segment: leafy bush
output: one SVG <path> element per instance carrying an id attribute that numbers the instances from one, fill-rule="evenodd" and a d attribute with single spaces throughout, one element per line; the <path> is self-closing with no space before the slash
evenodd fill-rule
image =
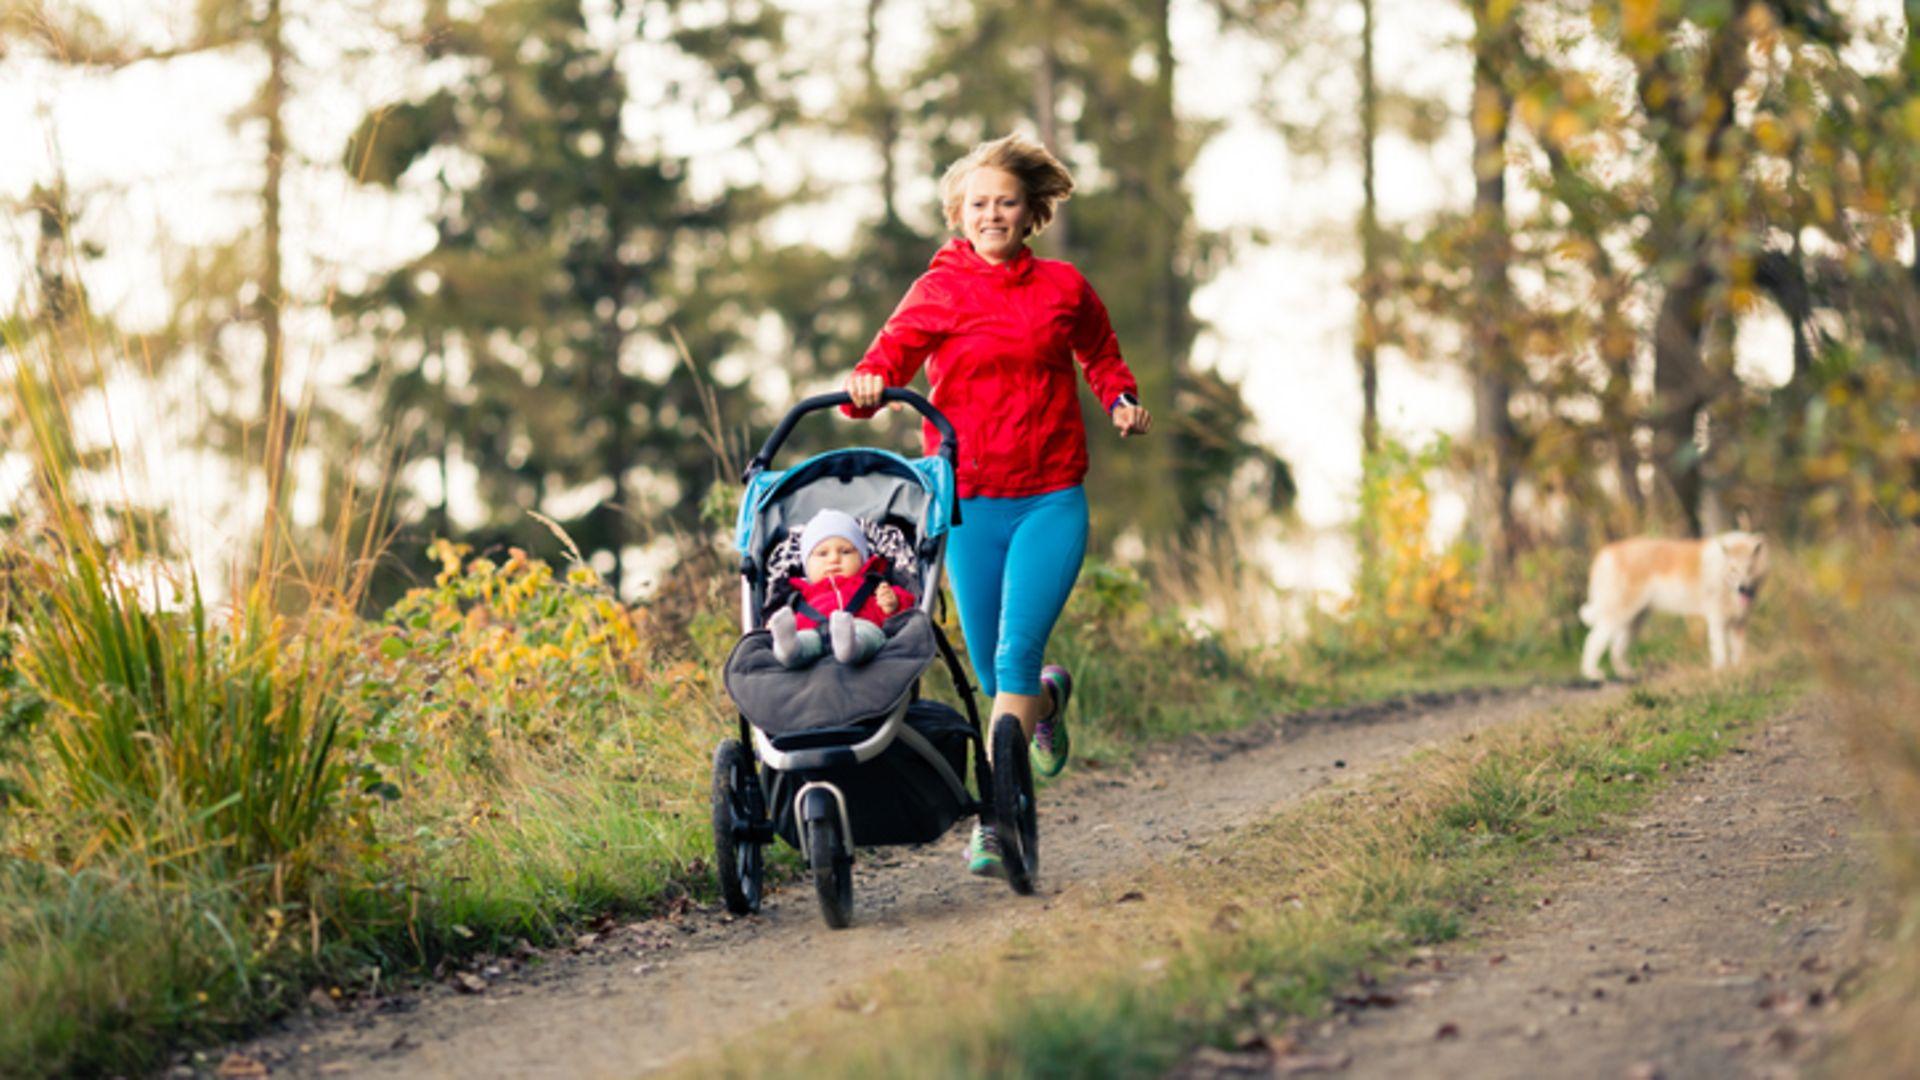
<path id="1" fill-rule="evenodd" d="M 1337 648 L 1350 654 L 1368 657 L 1430 650 L 1454 644 L 1472 629 L 1479 601 L 1472 578 L 1478 553 L 1463 540 L 1437 551 L 1430 538 L 1431 512 L 1428 474 L 1443 463 L 1449 451 L 1444 439 L 1417 453 L 1389 439 L 1365 463 L 1357 532 L 1361 564 L 1338 627 L 1322 626 L 1322 636 L 1337 635 Z"/>
<path id="2" fill-rule="evenodd" d="M 470 547 L 437 540 L 428 552 L 443 567 L 431 587 L 411 590 L 366 631 L 370 647 L 361 653 L 369 686 L 395 731 L 462 744 L 476 762 L 499 741 L 516 737 L 544 747 L 593 744 L 618 727 L 625 688 L 648 681 L 658 651 L 647 635 L 645 611 L 620 604 L 589 569 L 579 568 L 560 581 L 547 564 L 514 547 L 503 564 L 482 557 L 465 561 Z"/>
<path id="3" fill-rule="evenodd" d="M 432 586 L 413 590 L 360 632 L 356 681 L 371 725 L 368 756 L 381 767 L 377 788 L 388 799 L 371 819 L 373 843 L 352 879 L 362 923 L 389 921 L 404 897 L 404 935 L 415 960 L 523 935 L 538 937 L 574 918 L 642 907 L 669 886 L 696 877 L 706 764 L 720 716 L 718 670 L 686 642 L 659 632 L 646 610 L 621 604 L 591 570 L 579 567 L 563 577 L 517 548 L 502 561 L 470 557 L 470 548 L 440 540 L 429 549 L 442 568 Z M 365 946 L 379 951 L 392 944 L 375 932 Z"/>
<path id="4" fill-rule="evenodd" d="M 1186 624 L 1172 605 L 1162 600 L 1136 570 L 1096 561 L 1087 564 L 1049 645 L 1051 659 L 1065 664 L 1075 673 L 1075 710 L 1098 719 L 1090 734 L 1121 744 L 1177 733 L 1215 728 L 1244 720 L 1249 712 L 1270 709 L 1285 687 L 1271 650 L 1248 651 L 1230 648 L 1213 634 Z"/>

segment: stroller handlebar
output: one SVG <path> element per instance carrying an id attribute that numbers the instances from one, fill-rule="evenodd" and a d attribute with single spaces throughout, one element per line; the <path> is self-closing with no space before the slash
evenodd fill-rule
<path id="1" fill-rule="evenodd" d="M 803 399 L 790 410 L 748 464 L 742 476 L 743 482 L 750 482 L 754 476 L 767 468 L 800 419 L 810 413 L 853 403 L 851 395 L 844 391 L 834 391 Z M 886 403 L 899 402 L 911 406 L 931 423 L 940 434 L 940 442 L 935 452 L 951 465 L 957 465 L 957 437 L 948 419 L 923 396 L 912 390 L 890 387 L 883 390 L 881 401 Z"/>

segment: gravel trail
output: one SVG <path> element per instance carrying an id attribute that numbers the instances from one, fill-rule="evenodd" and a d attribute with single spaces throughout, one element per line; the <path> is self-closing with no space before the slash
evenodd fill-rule
<path id="1" fill-rule="evenodd" d="M 628 1077 L 659 1067 L 800 1007 L 829 1001 L 857 982 L 988 935 L 997 937 L 1046 911 L 1052 898 L 1123 877 L 1143 865 L 1179 854 L 1231 827 L 1266 816 L 1333 781 L 1398 760 L 1421 746 L 1595 698 L 1591 689 L 1538 687 L 1523 691 L 1424 695 L 1388 704 L 1331 710 L 1268 721 L 1230 735 L 1192 738 L 1159 748 L 1126 770 L 1078 767 L 1042 793 L 1040 820 L 1042 871 L 1038 896 L 1017 898 L 1000 882 L 968 878 L 961 863 L 966 822 L 935 845 L 860 851 L 855 868 L 855 924 L 847 931 L 824 928 L 809 886 L 798 882 L 770 894 L 761 915 L 740 919 L 693 907 L 671 917 L 611 925 L 571 950 L 506 961 L 477 994 L 440 986 L 324 1015 L 319 1009 L 235 1050 L 281 1076 L 454 1077 Z"/>
<path id="2" fill-rule="evenodd" d="M 1773 721 L 1732 752 L 1682 776 L 1621 831 L 1587 842 L 1538 879 L 1535 905 L 1479 934 L 1477 942 L 1416 957 L 1401 978 L 1384 981 L 1351 999 L 1372 1005 L 1345 1008 L 1301 1036 L 1299 1059 L 1341 1064 L 1334 1071 L 1351 1078 L 1529 1078 L 1543 1075 L 1643 1079 L 1826 1076 L 1819 1057 L 1845 993 L 1869 964 L 1880 886 L 1861 830 L 1860 790 L 1818 705 L 1804 705 Z M 1247 1075 L 1229 1056 L 1202 1053 L 1178 1072 L 1188 1078 Z M 1913 1076 L 1914 1063 L 1889 1063 L 1884 1076 Z"/>

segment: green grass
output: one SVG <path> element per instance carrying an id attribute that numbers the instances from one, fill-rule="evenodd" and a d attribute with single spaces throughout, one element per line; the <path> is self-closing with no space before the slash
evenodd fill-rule
<path id="1" fill-rule="evenodd" d="M 1404 957 L 1411 948 L 1455 939 L 1520 896 L 1527 870 L 1555 857 L 1568 839 L 1590 834 L 1642 804 L 1664 777 L 1725 750 L 1743 730 L 1776 711 L 1798 691 L 1794 678 L 1663 681 L 1610 706 L 1542 719 L 1424 754 L 1371 782 L 1321 798 L 1217 842 L 1197 858 L 1125 884 L 1148 899 L 1118 906 L 1107 889 L 1057 901 L 1045 924 L 1021 932 L 1045 945 L 1047 965 L 1001 963 L 1006 947 L 990 941 L 924 969 L 897 972 L 853 993 L 879 1001 L 881 1024 L 830 1009 L 787 1019 L 776 1036 L 746 1039 L 719 1062 L 699 1061 L 689 1071 L 741 1075 L 1106 1077 L 1159 1075 L 1194 1047 L 1284 1027 L 1290 1018 L 1316 1015 L 1336 989 Z"/>
<path id="2" fill-rule="evenodd" d="M 218 1039 L 244 1030 L 259 1014 L 291 997 L 292 985 L 263 971 L 245 897 L 203 882 L 156 881 L 134 865 L 70 872 L 10 859 L 0 866 L 0 1016 L 0 1075 L 102 1074 L 158 1062 L 157 1031 L 182 1040 Z"/>

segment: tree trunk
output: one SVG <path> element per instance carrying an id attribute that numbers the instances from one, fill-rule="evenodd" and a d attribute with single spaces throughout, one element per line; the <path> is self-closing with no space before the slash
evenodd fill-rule
<path id="1" fill-rule="evenodd" d="M 1904 0 L 1903 8 L 1906 33 L 1906 45 L 1902 63 L 1902 74 L 1907 93 L 1912 97 L 1920 97 L 1920 0 Z M 1909 211 L 1910 234 L 1914 241 L 1914 254 L 1908 269 L 1909 292 L 1905 299 L 1911 342 L 1920 347 L 1920 205 Z"/>
<path id="2" fill-rule="evenodd" d="M 1702 356 L 1701 339 L 1706 323 L 1705 302 L 1712 275 L 1703 267 L 1696 266 L 1688 275 L 1670 286 L 1663 296 L 1655 324 L 1655 391 L 1650 425 L 1654 435 L 1653 457 L 1687 520 L 1691 535 L 1702 535 L 1704 485 L 1701 448 L 1696 441 L 1696 430 L 1712 392 L 1712 382 Z"/>
<path id="3" fill-rule="evenodd" d="M 611 190 L 603 201 L 608 213 L 604 267 L 606 295 L 614 299 L 611 309 L 601 321 L 605 391 L 602 414 L 610 426 L 602 450 L 601 472 L 613 482 L 612 494 L 600 508 L 604 526 L 602 534 L 613 556 L 613 568 L 607 580 L 615 596 L 624 599 L 625 571 L 624 550 L 627 545 L 633 513 L 627 502 L 624 475 L 634 463 L 633 428 L 630 416 L 632 381 L 620 369 L 626 334 L 620 323 L 620 312 L 636 298 L 629 295 L 633 282 L 633 269 L 622 252 L 629 228 L 626 202 Z M 600 133 L 605 150 L 598 160 L 606 171 L 617 175 L 617 148 L 621 142 L 620 111 L 618 105 L 603 105 Z"/>
<path id="4" fill-rule="evenodd" d="M 262 31 L 269 67 L 260 102 L 266 125 L 265 171 L 262 232 L 264 259 L 259 301 L 264 340 L 260 411 L 264 427 L 265 473 L 269 503 L 269 532 L 277 530 L 277 516 L 285 500 L 284 475 L 291 433 L 290 417 L 280 390 L 284 369 L 282 229 L 282 192 L 287 143 L 284 114 L 287 85 L 287 53 L 280 0 L 268 0 Z"/>
<path id="5" fill-rule="evenodd" d="M 1662 124 L 1659 149 L 1668 178 L 1667 204 L 1656 208 L 1654 231 L 1659 259 L 1684 266 L 1667 283 L 1654 326 L 1655 390 L 1651 422 L 1655 466 L 1665 477 L 1694 535 L 1701 535 L 1709 509 L 1703 464 L 1704 447 L 1697 438 L 1697 429 L 1724 381 L 1714 377 L 1703 356 L 1703 335 L 1714 319 L 1707 307 L 1717 276 L 1708 234 L 1688 216 L 1697 208 L 1681 201 L 1699 197 L 1688 192 L 1703 177 L 1712 177 L 1729 154 L 1728 135 L 1734 130 L 1735 96 L 1748 74 L 1746 20 L 1733 17 L 1714 31 L 1697 93 L 1685 93 L 1686 79 L 1670 52 L 1657 53 L 1638 73 L 1637 94 L 1648 115 Z M 1704 164 L 1695 161 L 1689 146 L 1704 139 Z"/>
<path id="6" fill-rule="evenodd" d="M 1500 51 L 1509 31 L 1508 21 L 1493 22 L 1484 2 L 1473 8 L 1476 22 L 1473 111 L 1475 192 L 1474 209 L 1474 281 L 1478 310 L 1472 333 L 1476 436 L 1482 460 L 1480 484 L 1486 524 L 1491 533 L 1487 547 L 1494 577 L 1503 577 L 1511 566 L 1517 540 L 1511 502 L 1518 471 L 1518 436 L 1510 408 L 1513 386 L 1521 367 L 1512 345 L 1515 311 L 1509 274 L 1510 248 L 1506 218 L 1504 168 L 1512 96 L 1499 80 Z"/>
<path id="7" fill-rule="evenodd" d="M 1379 122 L 1374 67 L 1374 0 L 1361 0 L 1362 22 L 1360 81 L 1360 103 L 1362 174 L 1362 203 L 1359 227 L 1362 263 L 1359 285 L 1359 314 L 1355 345 L 1356 361 L 1360 371 L 1362 394 L 1362 451 L 1369 459 L 1379 448 L 1377 351 L 1379 336 L 1379 244 L 1375 174 L 1375 146 Z"/>
<path id="8" fill-rule="evenodd" d="M 878 70 L 879 16 L 884 0 L 868 0 L 866 10 L 864 68 L 867 101 L 881 169 L 880 183 L 885 231 L 888 236 L 897 235 L 902 227 L 896 200 L 897 182 L 895 160 L 898 138 L 898 116 L 885 90 Z"/>
<path id="9" fill-rule="evenodd" d="M 1156 5 L 1155 44 L 1157 67 L 1155 86 L 1156 169 L 1153 181 L 1155 197 L 1163 218 L 1159 231 L 1163 257 L 1154 263 L 1161 275 L 1164 339 L 1175 391 L 1181 386 L 1189 337 L 1187 285 L 1178 265 L 1180 241 L 1186 225 L 1185 200 L 1181 191 L 1180 132 L 1175 107 L 1175 62 L 1170 33 L 1170 0 L 1162 0 Z"/>
<path id="10" fill-rule="evenodd" d="M 1054 44 L 1058 34 L 1056 0 L 1039 0 L 1040 8 L 1039 52 L 1034 79 L 1035 118 L 1042 143 L 1058 157 L 1064 158 L 1065 152 L 1058 125 L 1058 59 Z M 1071 235 L 1066 205 L 1055 206 L 1053 218 L 1048 231 L 1052 251 L 1064 258 L 1070 257 Z"/>

